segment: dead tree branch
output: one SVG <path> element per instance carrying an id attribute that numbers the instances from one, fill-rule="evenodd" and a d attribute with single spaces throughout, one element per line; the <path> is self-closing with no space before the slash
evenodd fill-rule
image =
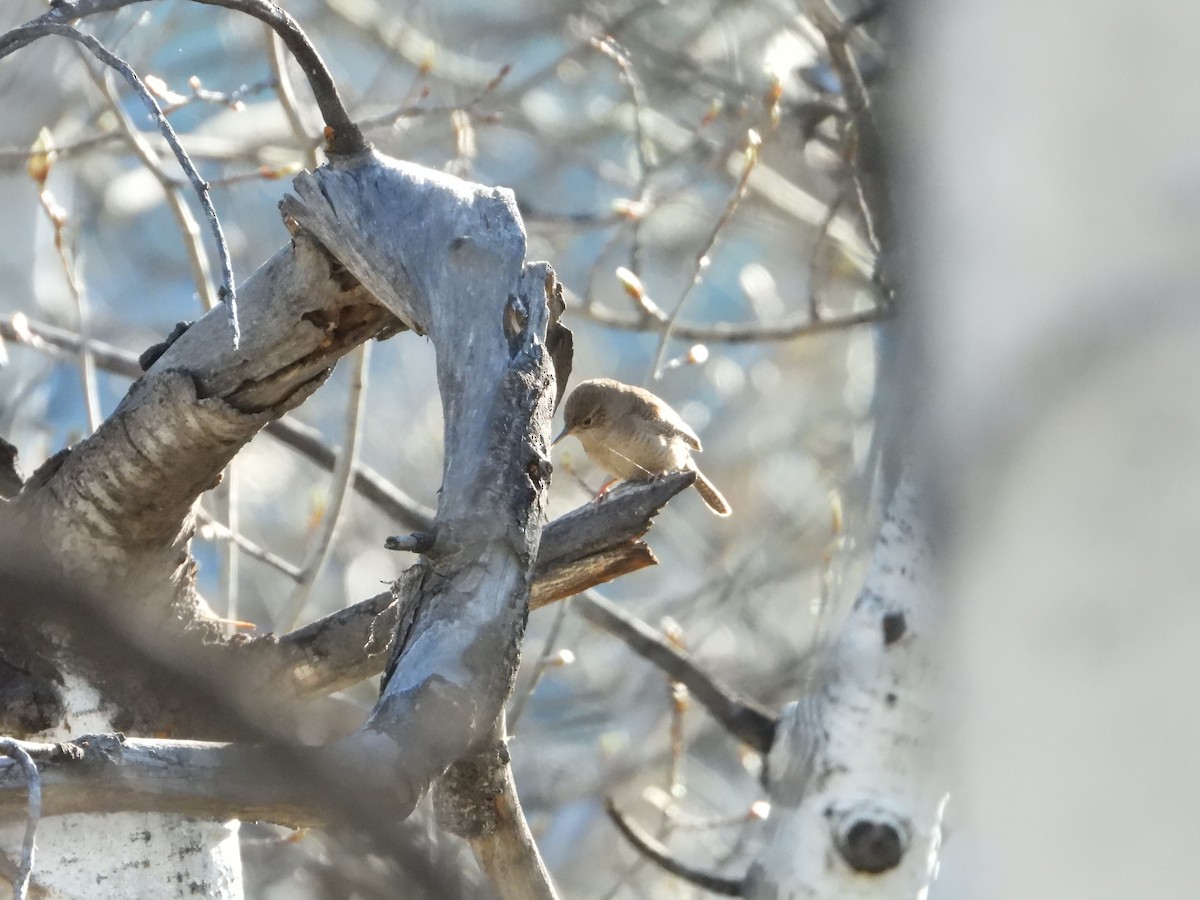
<path id="1" fill-rule="evenodd" d="M 681 473 L 656 481 L 625 485 L 600 504 L 590 503 L 549 523 L 543 530 L 529 603 L 530 611 L 658 561 L 640 537 L 650 528 L 652 517 L 673 496 L 687 487 L 694 478 L 690 473 Z M 381 672 L 389 650 L 396 621 L 416 602 L 407 579 L 400 579 L 389 591 L 338 611 L 281 637 L 277 643 L 259 642 L 245 646 L 244 652 L 263 657 L 263 664 L 288 686 L 289 692 L 306 695 L 336 691 Z"/>
<path id="2" fill-rule="evenodd" d="M 452 765 L 440 780 L 434 794 L 434 808 L 441 828 L 468 841 L 480 865 L 502 900 L 557 900 L 557 894 L 539 854 L 521 808 L 511 770 L 503 715 L 497 724 L 493 744 L 473 757 L 461 760 Z"/>

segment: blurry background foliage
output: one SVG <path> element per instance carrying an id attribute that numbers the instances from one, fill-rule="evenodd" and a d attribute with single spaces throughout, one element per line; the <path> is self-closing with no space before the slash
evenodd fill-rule
<path id="1" fill-rule="evenodd" d="M 637 273 L 648 299 L 669 314 L 700 270 L 680 319 L 692 324 L 790 325 L 819 309 L 824 316 L 869 315 L 876 303 L 868 252 L 848 189 L 836 118 L 813 123 L 814 103 L 838 105 L 837 91 L 795 6 L 782 0 L 673 3 L 295 0 L 286 4 L 325 57 L 356 119 L 376 121 L 367 134 L 381 152 L 514 190 L 529 233 L 528 259 L 549 259 L 567 290 L 569 326 L 576 332 L 575 380 L 604 375 L 650 387 L 678 409 L 704 440 L 703 468 L 730 498 L 735 516 L 718 520 L 688 491 L 661 513 L 649 539 L 662 564 L 608 586 L 606 594 L 656 627 L 665 624 L 708 670 L 771 707 L 798 696 L 822 601 L 838 600 L 867 506 L 862 467 L 869 441 L 875 346 L 870 325 L 735 343 L 690 336 L 669 340 L 662 379 L 650 380 L 660 334 L 615 274 L 620 266 Z M 104 84 L 180 186 L 184 179 L 135 96 L 65 42 L 46 38 L 0 63 L 0 312 L 79 331 L 81 305 L 92 337 L 138 353 L 205 309 L 181 230 L 160 182 L 130 148 Z M 569 896 L 689 894 L 693 890 L 646 867 L 629 879 L 622 868 L 635 860 L 602 814 L 605 795 L 663 835 L 683 857 L 741 873 L 755 837 L 758 761 L 697 710 L 674 702 L 665 678 L 613 639 L 558 607 L 531 617 L 518 700 L 554 624 L 559 623 L 550 665 L 513 729 L 516 780 L 546 861 Z M 302 78 L 290 67 L 306 140 L 281 106 L 264 28 L 243 14 L 164 0 L 89 20 L 86 25 L 152 83 L 214 194 L 240 281 L 288 240 L 276 208 L 294 171 L 315 161 L 320 125 Z M 429 342 L 405 333 L 373 349 L 359 458 L 431 507 L 440 482 L 441 415 Z M 330 476 L 266 436 L 257 438 L 204 507 L 253 541 L 299 566 L 325 512 Z M 18 445 L 26 472 L 89 429 L 79 363 L 7 341 L 0 376 L 0 433 Z M 384 535 L 405 530 L 351 494 L 336 541 L 301 617 L 305 621 L 380 591 L 410 560 L 382 549 Z M 210 538 L 196 540 L 202 590 L 213 608 L 279 631 L 293 585 L 286 576 Z M 582 504 L 603 479 L 572 440 L 556 450 L 552 515 Z M 27 169 L 29 150 L 44 127 L 55 153 L 45 186 L 61 209 L 63 246 L 83 291 L 80 305 L 69 290 L 51 221 Z M 348 364 L 294 416 L 341 442 Z M 294 890 L 303 878 L 262 864 L 254 896 Z M 110 413 L 128 386 L 127 378 L 98 373 L 100 414 Z M 8 0 L 0 11 L 4 29 L 39 14 L 44 3 Z M 722 224 L 704 266 L 697 263 L 750 165 L 746 196 Z M 378 686 L 372 681 L 346 693 L 347 709 L 368 710 Z M 182 187 L 182 202 L 200 216 L 195 196 Z M 208 232 L 198 239 L 218 272 Z"/>

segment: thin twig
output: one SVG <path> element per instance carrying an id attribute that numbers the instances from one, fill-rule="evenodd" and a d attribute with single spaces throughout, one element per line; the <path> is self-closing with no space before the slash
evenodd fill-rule
<path id="1" fill-rule="evenodd" d="M 808 298 L 809 314 L 811 320 L 816 321 L 821 318 L 821 306 L 817 288 L 814 282 L 819 255 L 829 237 L 829 229 L 836 218 L 845 200 L 845 188 L 839 189 L 834 199 L 830 202 L 828 210 L 820 225 L 810 252 L 808 268 L 809 276 Z"/>
<path id="2" fill-rule="evenodd" d="M 468 53 L 459 53 L 452 47 L 453 42 L 442 43 L 431 33 L 420 30 L 409 16 L 401 28 L 395 27 L 395 20 L 388 14 L 392 7 L 362 0 L 324 0 L 321 10 L 331 14 L 361 33 L 391 56 L 403 60 L 415 68 L 428 70 L 435 59 L 439 78 L 467 87 L 482 87 L 492 78 L 492 68 Z"/>
<path id="3" fill-rule="evenodd" d="M 232 623 L 239 621 L 241 542 L 233 539 L 220 544 L 222 555 L 220 577 L 225 598 L 224 616 L 229 622 L 228 628 L 231 635 L 238 627 Z M 230 534 L 238 534 L 240 530 L 239 499 L 239 474 L 237 458 L 233 458 L 227 465 L 222 475 L 221 483 L 214 493 L 214 502 L 218 510 L 222 512 Z"/>
<path id="4" fill-rule="evenodd" d="M 215 308 L 217 297 L 212 285 L 210 264 L 200 233 L 199 225 L 182 195 L 179 184 L 167 173 L 160 160 L 157 151 L 130 119 L 108 77 L 100 76 L 95 80 L 107 99 L 109 107 L 134 154 L 159 183 L 181 233 L 183 245 L 187 254 L 195 288 L 205 310 Z"/>
<path id="5" fill-rule="evenodd" d="M 309 139 L 310 136 L 297 100 L 287 68 L 287 62 L 282 41 L 277 33 L 268 25 L 264 24 L 266 32 L 268 59 L 275 86 L 276 95 L 288 121 L 293 134 L 304 144 L 309 145 L 307 162 L 314 170 L 319 162 L 316 146 L 311 146 Z"/>
<path id="6" fill-rule="evenodd" d="M 65 243 L 64 236 L 67 214 L 57 203 L 45 185 L 54 152 L 46 146 L 39 159 L 31 159 L 29 170 L 38 186 L 39 203 L 53 229 L 53 242 L 63 269 L 69 292 L 74 300 L 79 324 L 80 343 L 79 358 L 89 433 L 93 433 L 100 426 L 101 420 L 95 361 L 90 348 L 90 316 L 86 299 L 73 256 Z M 37 144 L 41 145 L 44 139 L 39 137 Z"/>
<path id="7" fill-rule="evenodd" d="M 418 531 L 428 531 L 433 528 L 434 512 L 414 499 L 370 466 L 360 463 L 354 468 L 353 483 L 355 491 L 387 515 L 392 520 Z M 284 417 L 268 423 L 263 430 L 277 440 L 303 455 L 322 468 L 332 471 L 339 457 L 338 453 L 324 442 L 318 430 L 289 417 Z"/>
<path id="8" fill-rule="evenodd" d="M 391 111 L 360 120 L 359 126 L 365 130 L 381 127 L 391 127 L 402 119 L 439 114 L 474 113 L 479 104 L 501 84 L 511 71 L 511 65 L 505 64 L 489 82 L 473 97 L 465 103 L 450 105 L 424 105 L 419 102 L 406 103 Z"/>
<path id="9" fill-rule="evenodd" d="M 207 184 L 201 177 L 153 95 L 128 63 L 108 50 L 95 38 L 69 25 L 48 19 L 59 9 L 70 10 L 63 14 L 72 18 L 77 17 L 76 8 L 85 4 L 79 3 L 59 7 L 37 20 L 12 30 L 0 38 L 0 58 L 40 37 L 52 34 L 69 38 L 83 45 L 102 62 L 120 73 L 132 87 L 148 110 L 196 191 L 210 224 L 221 262 L 223 283 L 218 292 L 218 299 L 226 303 L 235 349 L 240 343 L 240 331 L 237 318 L 236 291 L 231 260 L 220 223 L 210 197 Z"/>
<path id="10" fill-rule="evenodd" d="M 591 43 L 595 49 L 615 63 L 629 87 L 634 110 L 634 136 L 638 167 L 637 200 L 628 207 L 631 226 L 631 241 L 629 267 L 636 275 L 641 269 L 641 249 L 640 234 L 647 208 L 647 196 L 652 154 L 644 126 L 644 111 L 647 105 L 643 88 L 626 50 L 609 34 L 602 39 L 592 38 Z"/>
<path id="11" fill-rule="evenodd" d="M 244 99 L 275 87 L 275 79 L 267 79 L 248 85 L 243 85 L 232 91 L 216 91 L 204 87 L 198 76 L 191 76 L 188 85 L 191 94 L 184 95 L 171 90 L 161 79 L 145 78 L 147 86 L 158 96 L 169 103 L 163 109 L 165 115 L 169 115 L 196 102 L 225 106 L 234 111 L 242 111 L 245 107 Z"/>
<path id="12" fill-rule="evenodd" d="M 221 522 L 214 516 L 202 508 L 197 508 L 197 515 L 212 538 L 237 545 L 247 556 L 260 561 L 280 572 L 295 581 L 299 579 L 301 570 L 284 559 L 252 541 L 239 532 Z M 229 612 L 229 619 L 237 618 Z"/>
<path id="13" fill-rule="evenodd" d="M 685 752 L 685 741 L 684 726 L 689 694 L 686 684 L 674 678 L 667 678 L 668 696 L 671 707 L 670 742 L 670 756 L 667 792 L 669 797 L 678 798 L 684 795 L 686 788 L 683 777 L 683 760 Z M 686 652 L 681 628 L 674 622 L 670 622 L 664 639 L 667 645 L 682 653 Z M 663 829 L 669 826 L 670 819 L 664 810 Z"/>
<path id="14" fill-rule="evenodd" d="M 99 427 L 102 421 L 95 362 L 94 357 L 90 349 L 91 319 L 87 296 L 77 271 L 65 248 L 60 246 L 60 254 L 72 296 L 75 302 L 81 340 L 81 350 L 80 359 L 89 433 L 94 433 Z M 61 235 L 56 235 L 56 244 L 61 244 Z"/>
<path id="15" fill-rule="evenodd" d="M 576 599 L 573 609 L 590 622 L 603 628 L 624 642 L 636 653 L 688 688 L 699 702 L 733 735 L 760 753 L 770 752 L 776 729 L 776 718 L 759 705 L 737 693 L 699 669 L 689 655 L 672 646 L 660 633 L 593 590 L 587 590 Z"/>
<path id="16" fill-rule="evenodd" d="M 64 144 L 52 147 L 51 152 L 57 157 L 66 158 L 75 156 L 118 139 L 117 130 L 110 127 L 96 134 Z M 32 156 L 39 154 L 41 150 L 8 146 L 0 148 L 0 168 L 7 168 L 26 164 Z"/>
<path id="17" fill-rule="evenodd" d="M 34 863 L 36 831 L 41 817 L 42 803 L 41 780 L 39 771 L 30 754 L 15 741 L 9 738 L 0 738 L 0 753 L 17 761 L 21 766 L 27 780 L 28 803 L 21 860 L 19 865 L 18 876 L 13 882 L 13 892 L 14 900 L 25 900 Z"/>
<path id="18" fill-rule="evenodd" d="M 742 896 L 745 888 L 745 880 L 729 878 L 702 871 L 686 865 L 675 859 L 661 843 L 634 822 L 621 814 L 610 799 L 606 803 L 606 813 L 624 837 L 644 856 L 666 871 L 692 884 L 716 894 L 727 896 Z"/>
<path id="19" fill-rule="evenodd" d="M 360 129 L 349 116 L 326 64 L 294 18 L 284 10 L 267 0 L 193 0 L 204 5 L 216 6 L 242 12 L 265 23 L 277 33 L 306 76 L 327 128 L 327 150 L 331 155 L 350 156 L 370 149 L 370 143 L 366 141 Z"/>
<path id="20" fill-rule="evenodd" d="M 879 260 L 886 243 L 891 217 L 883 143 L 862 74 L 848 46 L 850 33 L 856 22 L 844 20 L 829 0 L 805 0 L 804 7 L 807 15 L 824 37 L 832 65 L 838 76 L 854 130 L 853 179 L 869 241 Z"/>
<path id="21" fill-rule="evenodd" d="M 554 664 L 552 658 L 566 615 L 567 610 L 571 604 L 571 598 L 567 598 L 559 604 L 555 617 L 544 642 L 542 650 L 533 668 L 529 682 L 523 691 L 515 696 L 508 717 L 508 728 L 510 733 L 515 733 L 517 724 L 527 703 L 534 693 L 545 671 Z"/>
<path id="22" fill-rule="evenodd" d="M 316 578 L 325 563 L 342 520 L 342 515 L 356 462 L 366 395 L 367 371 L 370 343 L 363 343 L 352 354 L 351 377 L 347 399 L 347 408 L 341 453 L 333 470 L 329 496 L 318 536 L 311 544 L 294 591 L 289 601 L 281 621 L 288 630 L 294 629 L 304 608 Z"/>
<path id="23" fill-rule="evenodd" d="M 763 800 L 755 801 L 744 811 L 730 816 L 705 817 L 689 814 L 682 809 L 671 799 L 666 797 L 660 798 L 649 791 L 644 796 L 647 802 L 664 812 L 671 822 L 673 829 L 680 831 L 707 831 L 725 828 L 744 826 L 752 822 L 766 820 L 770 810 L 770 802 Z"/>
<path id="24" fill-rule="evenodd" d="M 747 143 L 741 175 L 723 211 L 714 224 L 695 259 L 691 278 L 669 315 L 660 335 L 650 375 L 651 380 L 658 380 L 662 374 L 667 345 L 673 334 L 680 314 L 695 289 L 700 285 L 711 262 L 711 254 L 720 235 L 747 192 L 750 176 L 758 162 L 761 139 L 757 132 L 750 130 L 747 137 Z"/>
<path id="25" fill-rule="evenodd" d="M 700 323 L 679 322 L 671 329 L 675 338 L 710 343 L 724 343 L 735 344 L 790 340 L 800 337 L 829 333 L 875 323 L 886 317 L 890 312 L 884 306 L 878 305 L 867 309 L 834 316 L 824 316 L 814 321 L 806 312 L 802 317 L 792 317 L 772 323 L 719 323 L 708 325 Z M 660 323 L 654 318 L 625 316 L 596 305 L 581 305 L 578 309 L 584 315 L 603 325 L 623 330 L 644 331 L 658 330 Z"/>

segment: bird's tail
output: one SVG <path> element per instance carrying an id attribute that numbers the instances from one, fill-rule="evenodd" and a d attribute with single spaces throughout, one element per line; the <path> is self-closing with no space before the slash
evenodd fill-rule
<path id="1" fill-rule="evenodd" d="M 695 468 L 696 478 L 694 486 L 710 509 L 716 514 L 723 517 L 731 515 L 732 509 L 724 497 L 711 481 L 697 468 Z"/>

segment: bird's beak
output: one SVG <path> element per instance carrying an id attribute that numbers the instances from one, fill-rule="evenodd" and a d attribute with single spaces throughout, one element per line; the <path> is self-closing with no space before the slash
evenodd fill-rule
<path id="1" fill-rule="evenodd" d="M 553 439 L 551 446 L 552 448 L 554 446 L 573 432 L 569 426 L 565 426 L 558 436 Z"/>

